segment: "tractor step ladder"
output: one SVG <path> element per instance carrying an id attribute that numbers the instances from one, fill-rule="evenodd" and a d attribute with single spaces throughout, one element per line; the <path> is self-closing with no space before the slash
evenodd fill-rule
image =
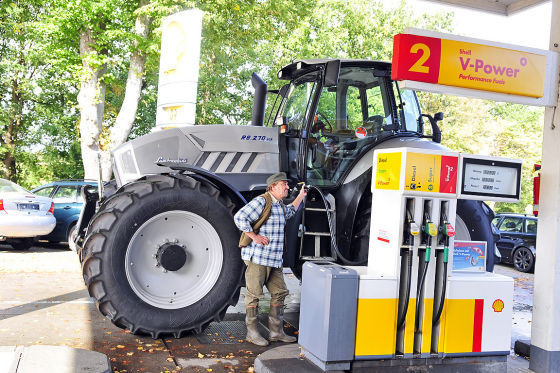
<path id="1" fill-rule="evenodd" d="M 336 212 L 335 208 L 327 209 L 325 205 L 325 208 L 317 207 L 304 207 L 302 218 L 302 225 L 301 225 L 303 232 L 301 232 L 300 256 L 302 260 L 308 261 L 331 262 L 336 261 L 336 256 L 330 243 L 330 239 L 331 235 L 330 231 L 323 232 L 311 231 L 306 231 L 305 225 L 306 215 L 310 212 L 325 212 L 325 218 L 328 221 L 326 214 L 331 214 L 331 218 L 333 221 L 333 231 L 336 231 Z M 302 256 L 304 237 L 314 237 L 314 255 Z M 321 255 L 321 237 L 328 237 L 329 239 L 330 251 L 331 256 L 325 256 Z M 331 206 L 335 206 L 335 202 L 334 198 L 330 193 L 324 197 Z"/>

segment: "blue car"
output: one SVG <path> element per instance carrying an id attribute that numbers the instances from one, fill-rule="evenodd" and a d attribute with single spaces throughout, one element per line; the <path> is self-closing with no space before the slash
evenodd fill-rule
<path id="1" fill-rule="evenodd" d="M 76 233 L 76 224 L 79 218 L 83 205 L 81 194 L 81 188 L 85 185 L 90 185 L 97 188 L 97 181 L 72 180 L 60 180 L 40 186 L 32 190 L 33 194 L 52 198 L 54 205 L 54 216 L 56 219 L 56 225 L 54 230 L 49 234 L 38 238 L 52 242 L 68 242 L 70 249 L 76 250 L 73 238 Z"/>

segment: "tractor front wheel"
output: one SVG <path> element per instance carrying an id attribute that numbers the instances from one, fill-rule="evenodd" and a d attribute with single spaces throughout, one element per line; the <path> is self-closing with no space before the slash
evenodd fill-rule
<path id="1" fill-rule="evenodd" d="M 98 309 L 117 326 L 128 329 L 134 333 L 149 334 L 154 338 L 170 334 L 178 338 L 190 331 L 199 332 L 213 320 L 221 320 L 229 306 L 237 303 L 243 266 L 237 245 L 239 234 L 233 222 L 234 204 L 216 188 L 188 177 L 177 177 L 157 175 L 124 186 L 117 194 L 106 200 L 92 219 L 84 243 L 83 275 L 90 295 L 95 298 Z"/>

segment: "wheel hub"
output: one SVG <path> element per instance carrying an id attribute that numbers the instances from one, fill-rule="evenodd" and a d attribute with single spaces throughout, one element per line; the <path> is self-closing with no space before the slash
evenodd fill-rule
<path id="1" fill-rule="evenodd" d="M 182 268 L 185 264 L 187 260 L 187 255 L 185 249 L 181 246 L 174 243 L 164 243 L 158 250 L 156 256 L 157 263 L 164 269 L 168 271 L 176 271 Z"/>

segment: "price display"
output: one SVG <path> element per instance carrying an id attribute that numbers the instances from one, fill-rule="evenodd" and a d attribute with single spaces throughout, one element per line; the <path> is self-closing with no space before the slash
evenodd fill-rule
<path id="1" fill-rule="evenodd" d="M 502 198 L 519 199 L 520 189 L 521 163 L 475 158 L 470 158 L 464 157 L 463 161 L 461 194 L 468 195 L 479 196 L 498 197 Z"/>

